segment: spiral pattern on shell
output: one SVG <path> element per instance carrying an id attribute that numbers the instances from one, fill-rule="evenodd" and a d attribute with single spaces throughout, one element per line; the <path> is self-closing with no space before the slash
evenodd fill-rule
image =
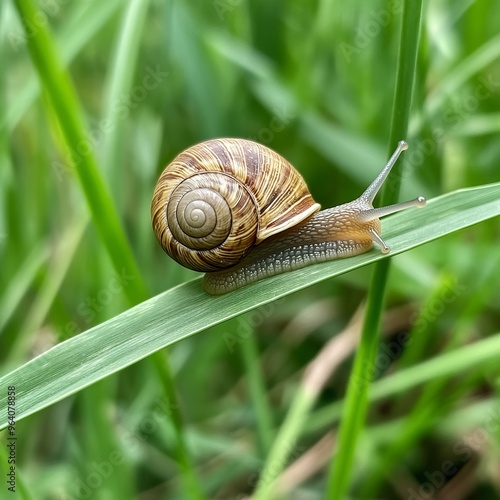
<path id="1" fill-rule="evenodd" d="M 287 161 L 271 149 L 251 141 L 240 139 L 214 139 L 196 145 L 179 154 L 161 175 L 154 192 L 151 208 L 153 228 L 159 243 L 170 256 L 186 267 L 199 271 L 214 271 L 234 266 L 253 247 L 272 235 L 294 226 L 320 209 L 311 196 L 303 178 Z"/>

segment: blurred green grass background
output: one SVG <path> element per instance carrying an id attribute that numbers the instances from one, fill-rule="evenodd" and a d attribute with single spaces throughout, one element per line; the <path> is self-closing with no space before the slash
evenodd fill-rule
<path id="1" fill-rule="evenodd" d="M 157 244 L 150 228 L 149 205 L 156 179 L 166 163 L 185 147 L 211 137 L 232 136 L 252 138 L 278 151 L 300 170 L 317 201 L 326 207 L 354 199 L 372 179 L 385 160 L 394 92 L 402 2 L 275 2 L 231 0 L 208 2 L 153 1 L 40 2 L 41 23 L 48 23 L 73 82 L 84 119 L 84 141 L 79 151 L 68 151 L 50 99 L 42 92 L 26 43 L 37 34 L 37 24 L 23 28 L 13 2 L 0 5 L 0 143 L 1 361 L 3 374 L 58 343 L 112 317 L 143 297 L 141 288 L 153 295 L 195 276 L 166 257 Z M 349 325 L 366 294 L 371 270 L 364 268 L 313 287 L 180 343 L 170 350 L 170 363 L 193 462 L 207 498 L 234 499 L 250 494 L 273 439 L 306 368 L 326 344 Z M 143 361 L 19 423 L 19 481 L 26 485 L 26 498 L 191 498 L 172 457 L 176 452 L 168 409 L 154 367 Z M 440 1 L 425 4 L 411 125 L 400 199 L 423 194 L 428 198 L 460 188 L 498 182 L 500 150 L 500 38 L 497 27 L 500 7 L 495 1 Z M 445 498 L 497 498 L 500 438 L 499 370 L 490 365 L 462 371 L 459 359 L 456 375 L 373 403 L 357 453 L 351 492 L 353 498 Z M 392 259 L 377 378 L 499 332 L 499 221 L 494 219 Z M 287 498 L 323 498 L 334 418 L 328 408 L 344 396 L 353 351 L 348 348 L 323 388 L 313 416 L 298 441 L 291 444 Z M 73 161 L 83 161 L 93 155 L 127 237 L 140 277 L 126 271 L 118 277 L 79 185 Z M 410 331 L 414 340 L 402 357 L 402 336 Z"/>

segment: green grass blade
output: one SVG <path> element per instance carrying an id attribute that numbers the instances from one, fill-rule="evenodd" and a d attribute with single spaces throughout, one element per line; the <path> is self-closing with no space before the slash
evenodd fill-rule
<path id="1" fill-rule="evenodd" d="M 84 132 L 85 127 L 77 97 L 69 76 L 62 64 L 55 45 L 46 25 L 40 25 L 34 36 L 28 36 L 27 42 L 31 57 L 49 99 L 49 103 L 56 115 L 65 141 L 73 156 L 74 166 L 93 217 L 93 221 L 107 249 L 115 268 L 120 272 L 124 270 L 135 277 L 134 286 L 124 288 L 132 303 L 137 303 L 149 295 L 133 256 L 112 201 L 101 176 L 89 141 Z M 37 25 L 38 11 L 32 1 L 15 0 L 16 7 L 26 26 Z"/>
<path id="2" fill-rule="evenodd" d="M 491 39 L 463 61 L 448 74 L 441 84 L 429 98 L 426 104 L 426 112 L 432 115 L 441 110 L 446 99 L 460 88 L 466 81 L 500 57 L 500 34 L 496 37 Z"/>
<path id="3" fill-rule="evenodd" d="M 390 263 L 388 258 L 375 266 L 368 298 L 365 317 L 360 340 L 347 390 L 345 409 L 339 432 L 337 456 L 333 457 L 327 486 L 328 498 L 341 500 L 346 496 L 354 462 L 356 445 L 362 431 L 368 407 L 368 394 L 371 380 L 365 372 L 367 366 L 373 366 L 378 346 L 378 333 Z M 399 139 L 407 135 L 416 64 L 422 9 L 422 0 L 407 0 L 404 4 L 402 17 L 401 42 L 398 63 L 397 78 L 389 144 L 389 151 L 393 150 Z M 386 185 L 382 192 L 381 205 L 385 206 L 397 202 L 401 181 L 400 175 L 391 186 Z"/>
<path id="4" fill-rule="evenodd" d="M 315 395 L 300 388 L 295 396 L 292 404 L 287 414 L 286 420 L 282 426 L 267 458 L 258 483 L 254 496 L 255 500 L 264 500 L 276 498 L 275 485 L 274 481 L 284 468 L 289 457 L 296 448 L 297 443 L 297 439 L 303 428 L 309 413 L 316 400 Z"/>
<path id="5" fill-rule="evenodd" d="M 392 375 L 380 380 L 371 392 L 371 398 L 376 399 L 382 399 L 396 392 L 404 392 L 420 384 L 444 377 L 450 377 L 460 372 L 465 372 L 474 368 L 490 362 L 499 356 L 500 352 L 500 335 L 497 334 L 472 344 L 463 346 L 421 363 L 416 366 L 409 367 L 397 374 Z"/>
<path id="6" fill-rule="evenodd" d="M 375 382 L 372 386 L 369 393 L 369 402 L 376 402 L 405 392 L 419 386 L 441 378 L 454 378 L 467 372 L 481 367 L 496 366 L 500 352 L 500 333 L 496 333 L 490 337 L 445 353 L 393 374 Z M 338 401 L 312 414 L 307 425 L 306 434 L 318 432 L 341 418 L 341 412 L 344 401 Z"/>
<path id="7" fill-rule="evenodd" d="M 34 413 L 159 350 L 216 324 L 321 281 L 385 258 L 385 256 L 375 250 L 347 259 L 320 264 L 271 278 L 220 297 L 212 297 L 203 292 L 199 278 L 172 289 L 130 309 L 106 322 L 60 344 L 0 379 L 0 384 L 18 386 L 19 396 L 18 419 Z M 405 211 L 387 218 L 383 224 L 385 238 L 395 255 L 500 214 L 500 183 L 458 191 L 430 200 L 425 209 Z M 5 409 L 5 393 L 0 398 L 0 407 Z M 6 425 L 4 413 L 1 418 L 0 429 Z"/>
<path id="8" fill-rule="evenodd" d="M 130 3 L 125 13 L 120 36 L 117 41 L 116 53 L 113 58 L 114 64 L 111 70 L 108 87 L 106 108 L 104 121 L 111 124 L 105 138 L 103 160 L 105 169 L 110 173 L 110 177 L 113 181 L 113 189 L 116 194 L 124 192 L 124 184 L 121 180 L 122 175 L 122 166 L 120 154 L 124 156 L 123 135 L 125 121 L 118 116 L 117 105 L 122 95 L 130 95 L 130 91 L 133 81 L 144 23 L 149 5 L 149 1 L 135 0 Z"/>
<path id="9" fill-rule="evenodd" d="M 256 427 L 258 433 L 261 452 L 262 457 L 267 456 L 273 440 L 273 428 L 272 413 L 269 406 L 268 397 L 265 388 L 265 384 L 260 363 L 258 347 L 254 332 L 248 336 L 245 342 L 240 343 L 239 346 L 247 377 L 249 393 L 251 397 L 251 403 L 255 413 Z"/>
<path id="10" fill-rule="evenodd" d="M 69 224 L 67 229 L 61 236 L 61 241 L 53 253 L 52 261 L 48 267 L 48 277 L 42 284 L 36 297 L 32 302 L 31 306 L 26 312 L 26 316 L 25 320 L 19 329 L 19 334 L 12 346 L 10 352 L 10 357 L 12 361 L 23 359 L 23 354 L 27 351 L 30 344 L 42 325 L 59 290 L 69 268 L 86 229 L 88 225 L 88 216 L 81 216 Z"/>
<path id="11" fill-rule="evenodd" d="M 0 310 L 2 314 L 0 318 L 0 338 L 2 331 L 29 288 L 34 282 L 36 275 L 47 260 L 50 254 L 48 246 L 45 242 L 44 244 L 35 247 L 25 260 L 10 283 L 6 288 L 0 298 Z"/>
<path id="12" fill-rule="evenodd" d="M 69 18 L 58 38 L 57 46 L 60 47 L 62 60 L 67 64 L 71 63 L 83 48 L 99 31 L 114 14 L 121 4 L 121 0 L 110 0 L 106 2 L 95 1 L 82 7 L 81 9 L 77 9 L 73 17 Z M 15 99 L 6 107 L 5 114 L 0 117 L 0 129 L 5 128 L 9 133 L 18 125 L 21 119 L 33 104 L 40 93 L 40 84 L 35 78 L 27 78 L 25 83 L 16 94 Z"/>

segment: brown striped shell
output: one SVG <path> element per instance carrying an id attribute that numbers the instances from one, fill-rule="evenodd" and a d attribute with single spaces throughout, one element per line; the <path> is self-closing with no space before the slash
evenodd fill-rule
<path id="1" fill-rule="evenodd" d="M 184 266 L 197 271 L 214 271 L 234 266 L 254 246 L 271 236 L 294 226 L 321 208 L 313 199 L 303 179 L 291 164 L 271 149 L 249 140 L 237 139 L 213 139 L 196 145 L 179 154 L 160 176 L 154 192 L 151 208 L 153 229 L 160 244 L 169 255 Z"/>

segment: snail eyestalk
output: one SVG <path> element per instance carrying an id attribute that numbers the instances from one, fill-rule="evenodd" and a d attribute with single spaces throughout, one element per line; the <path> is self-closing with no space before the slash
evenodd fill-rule
<path id="1" fill-rule="evenodd" d="M 421 208 L 425 206 L 426 201 L 424 197 L 420 196 L 414 199 L 383 207 L 373 208 L 372 204 L 374 199 L 402 152 L 408 149 L 408 144 L 404 141 L 400 141 L 395 151 L 378 176 L 361 196 L 357 201 L 363 208 L 359 215 L 360 222 L 367 223 L 371 221 L 378 221 L 382 217 L 413 207 Z M 373 241 L 379 245 L 382 253 L 385 254 L 390 253 L 390 249 L 381 237 L 379 228 L 370 227 L 368 231 Z"/>
<path id="2" fill-rule="evenodd" d="M 408 144 L 404 141 L 400 141 L 395 151 L 381 171 L 374 181 L 370 185 L 359 198 L 367 201 L 372 204 L 375 198 L 392 168 L 395 164 L 399 157 L 402 152 L 408 149 Z"/>
<path id="3" fill-rule="evenodd" d="M 408 208 L 423 208 L 426 203 L 426 199 L 422 196 L 420 196 L 415 199 L 383 207 L 376 208 L 370 209 L 366 211 L 361 215 L 361 219 L 366 222 L 371 220 L 376 219 L 395 213 L 399 212 Z"/>

